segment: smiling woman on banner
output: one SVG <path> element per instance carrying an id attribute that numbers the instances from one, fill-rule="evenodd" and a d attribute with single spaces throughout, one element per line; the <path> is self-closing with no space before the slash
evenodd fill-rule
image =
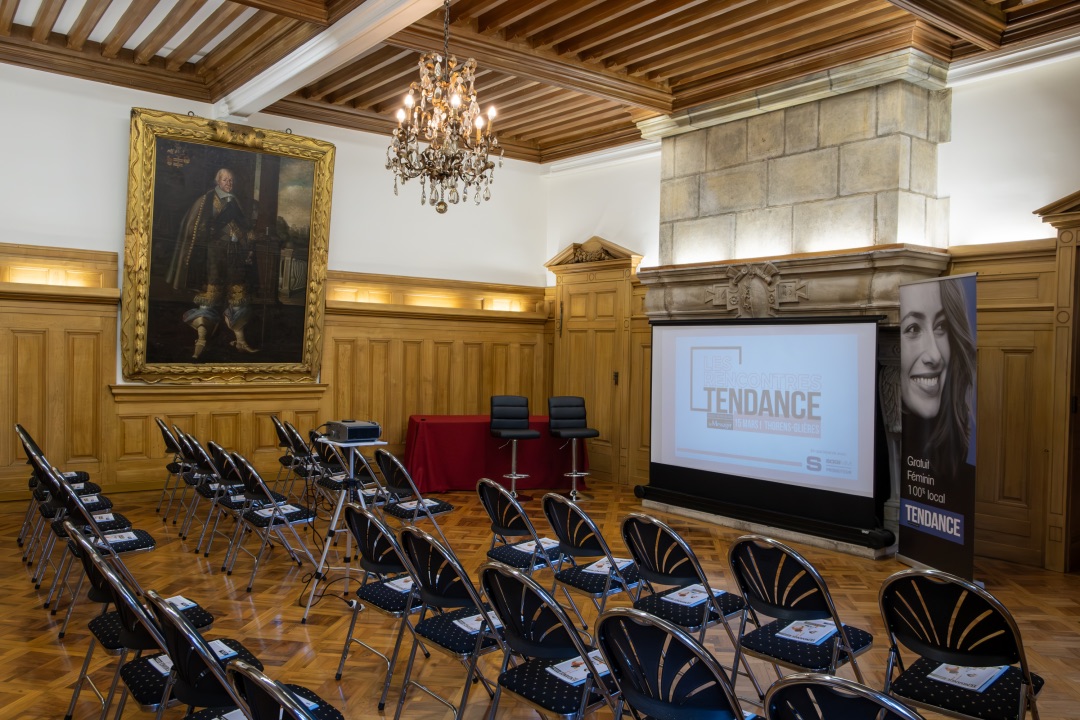
<path id="1" fill-rule="evenodd" d="M 972 399 L 976 351 L 973 332 L 970 326 L 965 290 L 961 279 L 925 283 L 904 287 L 905 309 L 900 324 L 901 348 L 901 392 L 905 426 L 910 425 L 919 441 L 908 446 L 925 448 L 929 467 L 923 469 L 931 476 L 943 481 L 962 475 L 973 476 L 973 466 L 967 461 L 972 423 Z"/>

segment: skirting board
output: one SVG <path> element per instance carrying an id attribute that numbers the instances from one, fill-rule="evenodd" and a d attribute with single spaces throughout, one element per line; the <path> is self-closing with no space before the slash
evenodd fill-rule
<path id="1" fill-rule="evenodd" d="M 893 557 L 896 551 L 895 545 L 886 548 L 876 549 L 747 521 L 695 510 L 675 505 L 649 500 L 642 500 L 642 506 L 647 509 L 670 513 L 750 533 L 764 535 L 778 540 L 796 542 L 814 547 L 835 551 L 855 556 L 878 560 Z"/>

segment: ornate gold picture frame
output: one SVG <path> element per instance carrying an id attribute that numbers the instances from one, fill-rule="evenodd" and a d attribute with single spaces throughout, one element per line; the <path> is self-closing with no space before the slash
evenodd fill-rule
<path id="1" fill-rule="evenodd" d="M 121 332 L 122 367 L 125 379 L 159 382 L 315 381 L 321 358 L 329 227 L 335 147 L 331 144 L 310 138 L 185 115 L 136 108 L 132 110 Z"/>

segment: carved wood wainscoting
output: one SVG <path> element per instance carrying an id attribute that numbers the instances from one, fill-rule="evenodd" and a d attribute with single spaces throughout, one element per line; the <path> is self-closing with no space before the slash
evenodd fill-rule
<path id="1" fill-rule="evenodd" d="M 107 473 L 109 450 L 107 436 L 111 411 L 106 383 L 116 378 L 117 254 L 0 244 L 0 500 L 25 500 L 27 491 L 26 457 L 12 427 L 21 422 L 43 447 L 48 448 L 50 459 L 68 469 L 89 471 L 96 479 Z"/>
<path id="2" fill-rule="evenodd" d="M 551 392 L 552 353 L 550 319 L 544 288 L 343 273 L 330 273 L 323 353 L 322 378 L 331 388 L 324 404 L 324 418 L 374 420 L 382 424 L 384 439 L 395 454 L 403 451 L 409 415 L 416 414 L 488 414 L 491 394 L 513 394 L 527 396 L 532 414 L 546 414 L 546 401 Z"/>

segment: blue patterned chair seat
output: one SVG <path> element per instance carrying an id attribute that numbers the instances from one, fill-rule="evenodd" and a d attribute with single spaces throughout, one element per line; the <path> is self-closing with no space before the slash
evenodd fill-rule
<path id="1" fill-rule="evenodd" d="M 677 587 L 666 591 L 642 597 L 633 603 L 633 607 L 670 622 L 691 632 L 696 632 L 701 628 L 706 602 L 696 606 L 686 606 L 664 600 L 664 596 L 678 592 L 682 589 Z M 747 604 L 739 594 L 725 592 L 717 597 L 717 601 L 726 618 L 741 611 Z M 715 610 L 710 605 L 707 625 L 719 622 L 720 618 Z"/>
<path id="2" fill-rule="evenodd" d="M 940 663 L 921 657 L 892 682 L 891 694 L 899 698 L 989 720 L 1017 720 L 1020 706 L 1022 673 L 1017 667 L 1010 667 L 982 693 L 946 684 L 927 677 Z M 1032 685 L 1036 695 L 1044 685 L 1044 678 L 1032 673 Z"/>
<path id="3" fill-rule="evenodd" d="M 750 654 L 758 654 L 772 661 L 792 667 L 802 668 L 810 672 L 825 673 L 829 671 L 836 634 L 817 645 L 779 637 L 777 633 L 790 624 L 788 620 L 776 620 L 744 634 L 741 640 L 742 648 Z M 869 632 L 844 624 L 855 655 L 869 649 L 874 640 Z M 839 653 L 837 667 L 841 666 L 851 659 L 846 651 Z"/>

